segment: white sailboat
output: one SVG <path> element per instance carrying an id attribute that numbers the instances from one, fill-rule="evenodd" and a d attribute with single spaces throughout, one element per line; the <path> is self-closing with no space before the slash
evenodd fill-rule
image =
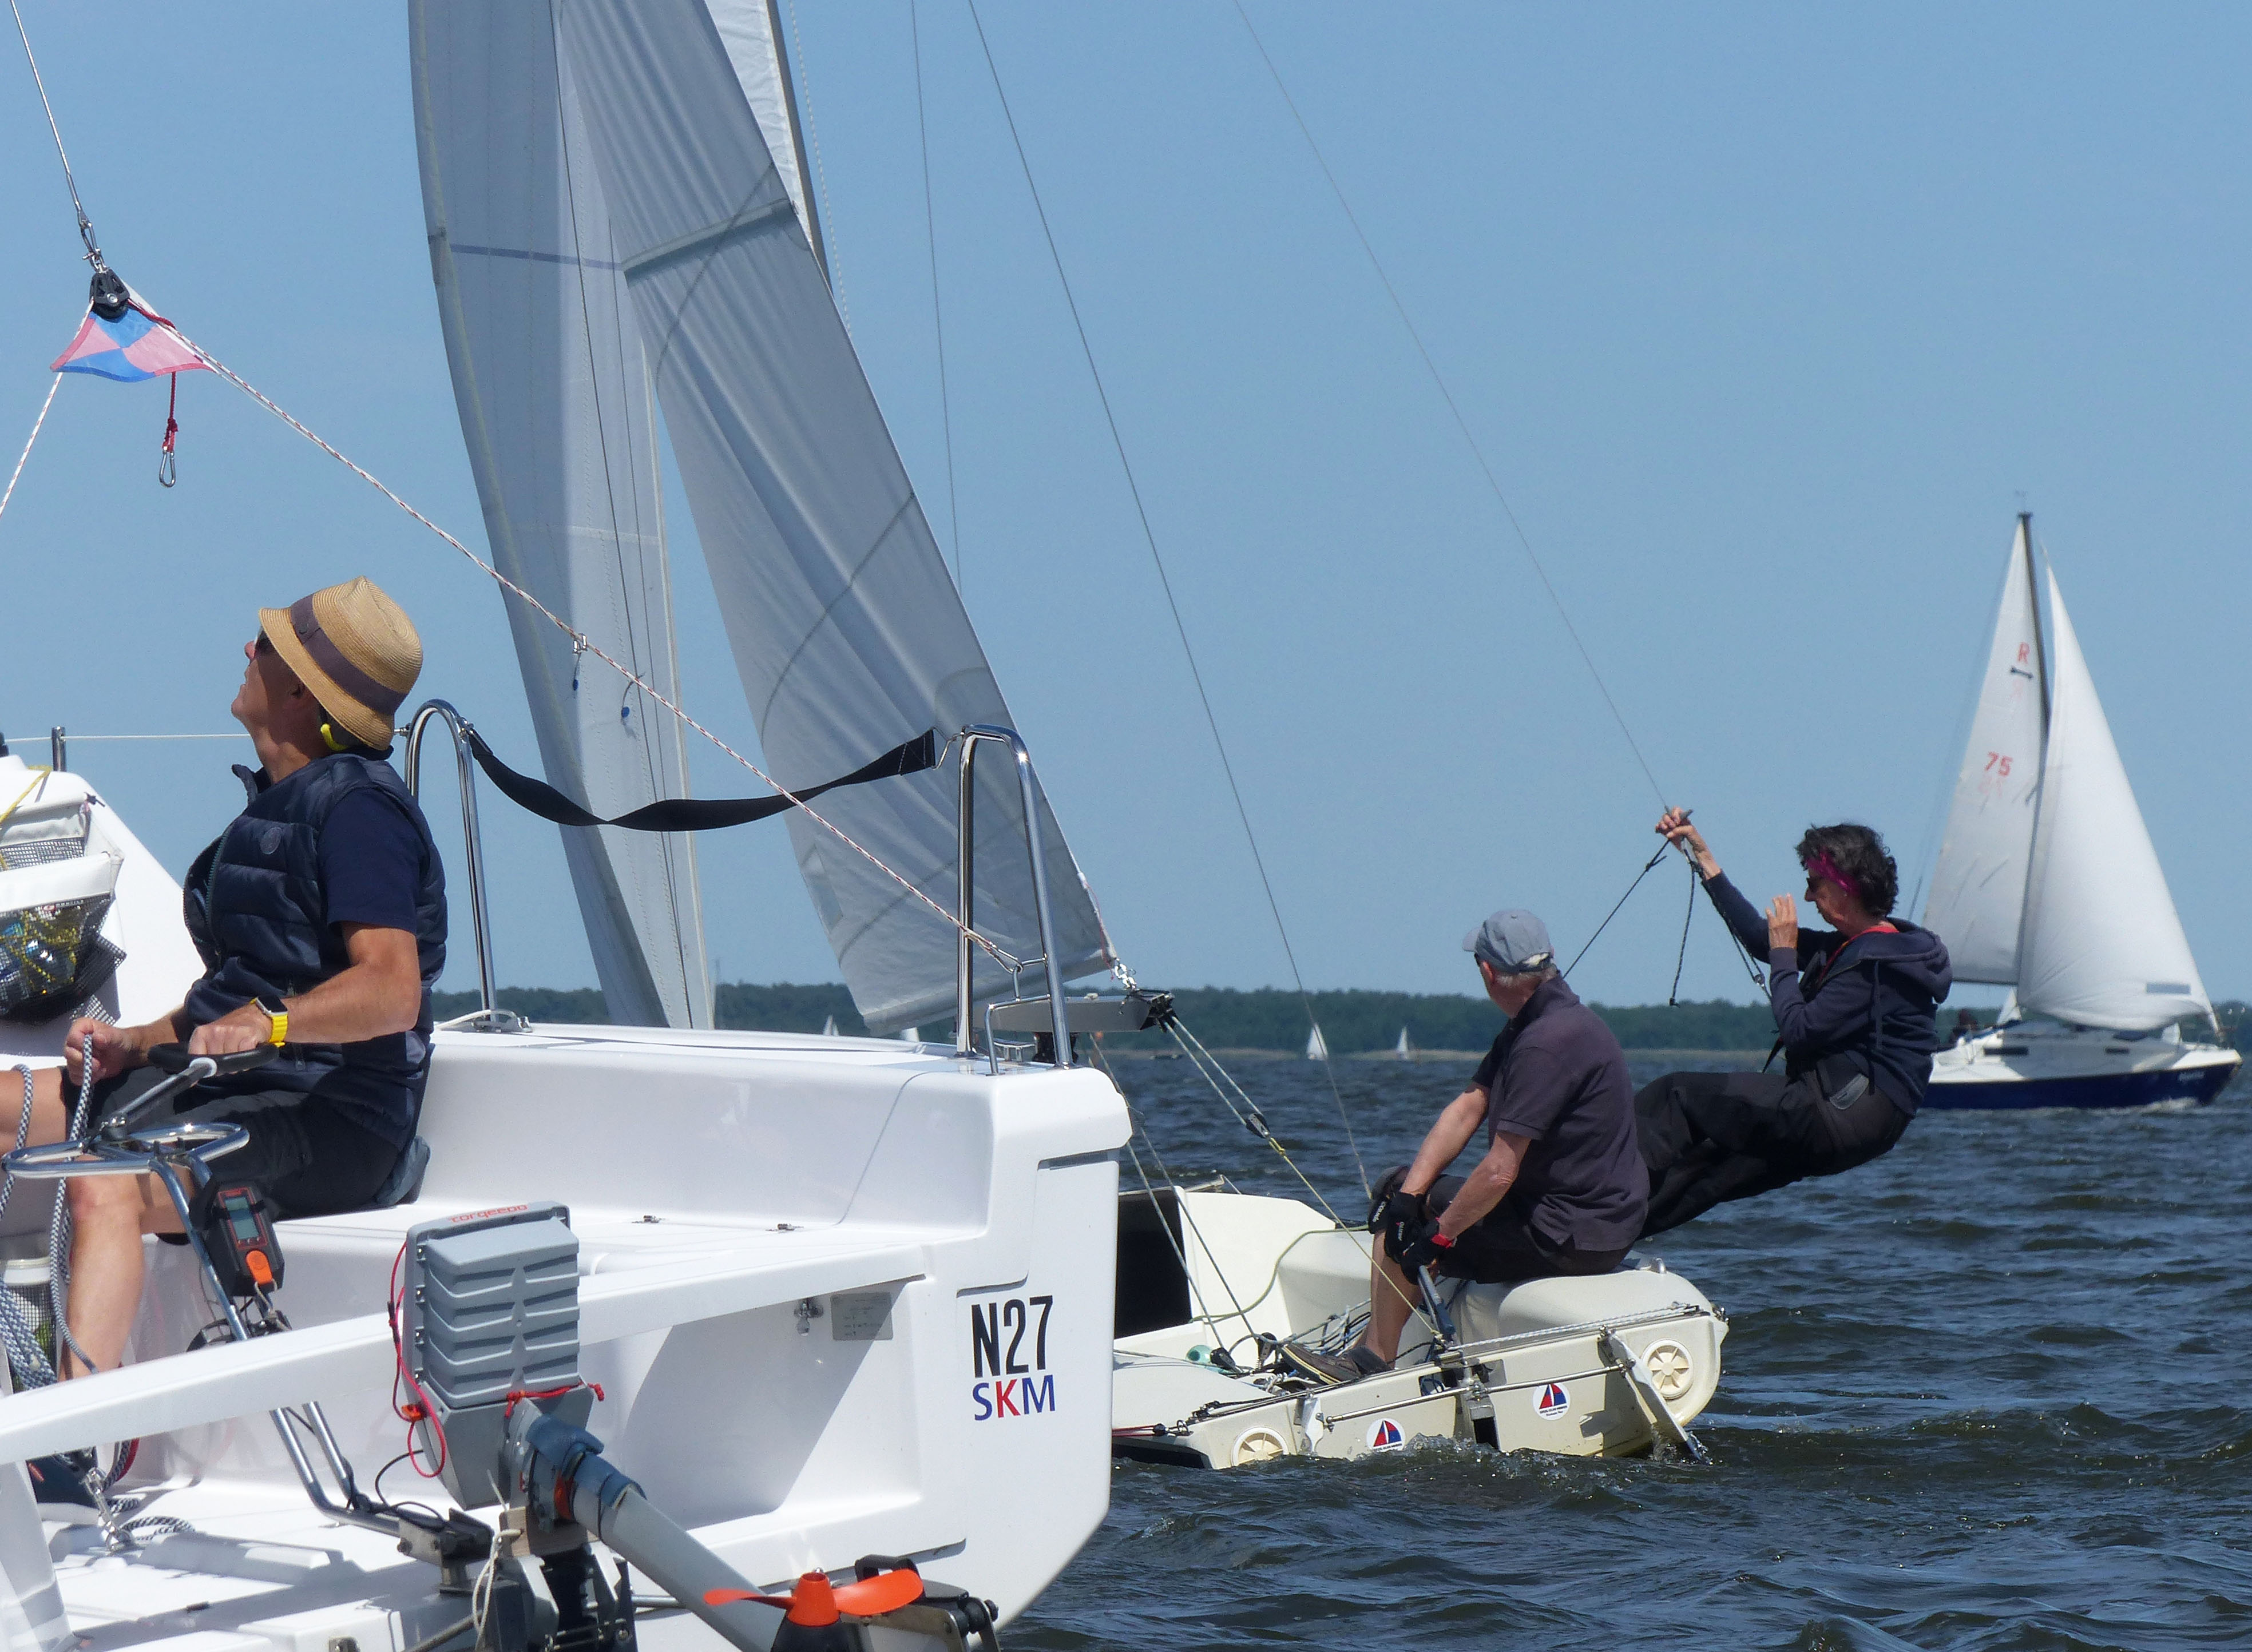
<path id="1" fill-rule="evenodd" d="M 1319 1026 L 1317 1023 L 1310 1029 L 1304 1052 L 1304 1059 L 1310 1060 L 1328 1060 L 1329 1053 L 1325 1040 Z"/>
<path id="2" fill-rule="evenodd" d="M 1965 1037 L 1936 1056 L 1925 1105 L 1938 1107 L 2117 1107 L 2211 1100 L 2234 1076 L 2242 1059 L 2232 1048 L 2183 1039 L 2184 1021 L 2217 1022 L 2052 571 L 2047 576 L 2054 635 L 2053 676 L 2039 613 L 2029 515 L 2020 515 L 1970 735 L 1922 922 L 1947 941 L 1957 981 L 2007 985 L 2013 989 L 1993 1030 Z"/>
<path id="3" fill-rule="evenodd" d="M 1419 1051 L 1410 1036 L 1408 1030 L 1403 1025 L 1400 1032 L 1394 1053 L 1397 1059 L 1407 1061 L 1414 1061 L 1419 1058 Z"/>
<path id="4" fill-rule="evenodd" d="M 574 828 L 570 863 L 614 1014 L 667 1025 L 535 1030 L 490 1015 L 439 1032 L 421 1123 L 427 1173 L 394 1207 L 278 1225 L 288 1328 L 215 1343 L 203 1252 L 151 1246 L 151 1284 L 122 1369 L 13 1395 L 0 1408 L 0 1617 L 15 1652 L 54 1652 L 91 1634 L 147 1647 L 444 1652 L 468 1641 L 506 1652 L 770 1645 L 779 1614 L 705 1584 L 774 1590 L 816 1572 L 844 1589 L 860 1556 L 907 1557 L 1012 1617 L 1067 1563 L 1105 1511 L 1120 1094 L 1063 1047 L 1037 1063 L 870 1038 L 715 1031 L 685 843 Z M 411 6 L 415 114 L 448 354 L 496 558 L 597 644 L 671 696 L 664 557 L 649 445 L 662 408 L 769 767 L 793 784 L 844 772 L 903 735 L 1010 720 L 829 298 L 776 95 L 787 80 L 772 8 L 760 0 L 579 0 L 559 14 L 487 3 Z M 958 765 L 830 795 L 822 809 L 866 854 L 794 817 L 798 863 L 865 1017 L 878 1034 L 1108 966 L 1111 948 L 1022 752 L 975 774 L 975 836 L 956 841 Z M 424 1223 L 483 1225 L 552 1200 L 566 1207 L 568 1309 L 542 1308 L 568 1354 L 566 1393 L 516 1378 L 495 1426 L 551 1412 L 584 1422 L 668 1519 L 657 1545 L 593 1508 L 595 1621 L 573 1627 L 559 1578 L 516 1558 L 576 1537 L 532 1521 L 539 1448 L 480 1456 L 467 1429 L 448 1491 L 482 1523 L 388 1503 L 372 1472 L 408 1439 L 390 1387 L 421 1341 L 393 1342 L 390 1277 Z M 677 731 L 650 696 L 525 628 L 516 632 L 548 772 L 601 810 L 680 793 Z M 104 927 L 161 1004 L 198 972 L 169 879 L 149 880 L 128 848 Z M 98 1517 L 33 1503 L 26 1460 L 124 1439 L 140 1446 Z M 878 859 L 984 934 L 1032 965 L 1013 980 L 893 883 Z M 969 1631 L 905 1609 L 873 1631 L 884 1646 L 960 1647 Z M 24 1160 L 1 1239 L 33 1243 L 44 1221 Z M 482 892 L 473 857 L 455 892 L 484 954 Z M 611 1560 L 633 1559 L 643 1593 L 619 1608 L 607 1582 Z M 59 1024 L 19 1030 L 52 1063 Z"/>

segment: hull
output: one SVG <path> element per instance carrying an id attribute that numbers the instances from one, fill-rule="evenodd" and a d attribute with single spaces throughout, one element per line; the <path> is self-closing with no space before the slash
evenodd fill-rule
<path id="1" fill-rule="evenodd" d="M 1937 1109 L 2123 1108 L 2165 1105 L 2202 1105 L 2214 1100 L 2237 1073 L 2242 1059 L 2235 1051 L 2215 1046 L 2183 1045 L 2158 1038 L 2130 1038 L 2080 1029 L 2029 1027 L 2015 1024 L 1938 1053 L 1922 1106 Z"/>
<path id="2" fill-rule="evenodd" d="M 1369 1235 L 1334 1225 L 1297 1201 L 1170 1187 L 1123 1199 L 1113 1385 L 1113 1455 L 1197 1468 L 1237 1468 L 1286 1455 L 1360 1459 L 1435 1439 L 1579 1456 L 1644 1454 L 1664 1442 L 1691 1447 L 1685 1431 L 1716 1391 L 1726 1318 L 1692 1283 L 1651 1262 L 1589 1278 L 1546 1278 L 1511 1287 L 1447 1283 L 1450 1336 L 1441 1342 L 1411 1326 L 1394 1369 L 1353 1383 L 1318 1386 L 1276 1370 L 1227 1370 L 1214 1355 L 1249 1368 L 1264 1337 L 1338 1346 L 1354 1336 L 1367 1303 Z M 1162 1322 L 1168 1304 L 1192 1316 Z"/>

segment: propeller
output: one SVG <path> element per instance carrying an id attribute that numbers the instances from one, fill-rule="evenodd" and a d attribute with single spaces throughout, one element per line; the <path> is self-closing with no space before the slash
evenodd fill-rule
<path id="1" fill-rule="evenodd" d="M 708 1607 L 747 1600 L 785 1608 L 789 1621 L 815 1628 L 836 1622 L 842 1613 L 861 1617 L 873 1617 L 911 1604 L 923 1596 L 923 1580 L 913 1568 L 884 1572 L 840 1587 L 832 1585 L 824 1572 L 812 1571 L 802 1575 L 789 1595 L 771 1595 L 747 1590 L 724 1588 L 707 1591 L 703 1599 Z"/>

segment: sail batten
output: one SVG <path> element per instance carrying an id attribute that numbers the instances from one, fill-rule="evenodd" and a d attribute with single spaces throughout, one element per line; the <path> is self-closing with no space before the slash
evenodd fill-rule
<path id="1" fill-rule="evenodd" d="M 2155 850 L 2052 572 L 2048 580 L 2055 679 L 2040 814 L 2026 904 L 2017 997 L 2026 1011 L 2074 1024 L 2128 1031 L 2153 1029 L 2193 1015 L 2211 1017 L 2212 1009 Z"/>
<path id="2" fill-rule="evenodd" d="M 2010 985 L 2018 980 L 2019 942 L 2047 732 L 2047 698 L 2027 520 L 2021 516 L 2005 573 L 1984 670 L 1922 920 L 1947 943 L 1957 981 Z"/>

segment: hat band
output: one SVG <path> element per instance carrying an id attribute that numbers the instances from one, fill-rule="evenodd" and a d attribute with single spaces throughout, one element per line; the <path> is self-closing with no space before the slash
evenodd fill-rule
<path id="1" fill-rule="evenodd" d="M 294 603 L 288 612 L 293 632 L 315 665 L 328 676 L 336 687 L 388 722 L 403 701 L 405 693 L 382 685 L 348 658 L 325 632 L 314 613 L 311 595 Z"/>

